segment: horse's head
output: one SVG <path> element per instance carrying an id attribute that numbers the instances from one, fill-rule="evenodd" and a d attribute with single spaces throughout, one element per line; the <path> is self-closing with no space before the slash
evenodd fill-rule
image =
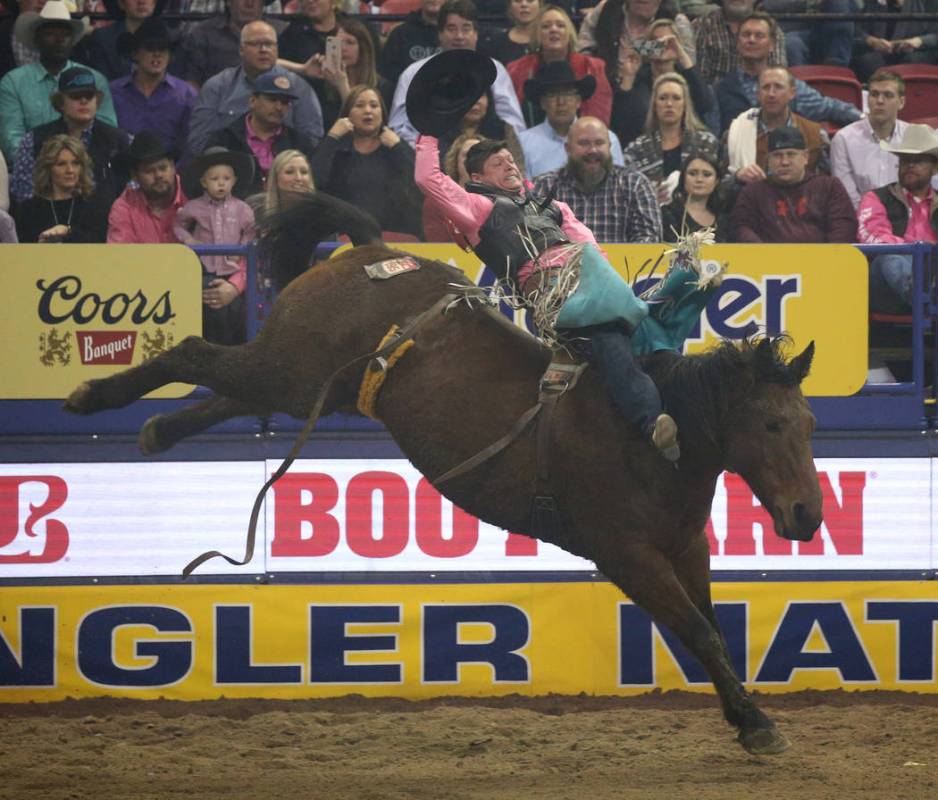
<path id="1" fill-rule="evenodd" d="M 799 387 L 808 373 L 814 353 L 814 342 L 810 343 L 801 354 L 786 362 L 779 352 L 780 339 L 764 338 L 757 343 L 744 345 L 745 377 L 733 394 L 735 400 L 724 422 L 723 441 L 726 468 L 742 475 L 773 519 L 776 533 L 784 539 L 810 541 L 822 522 L 822 497 L 812 455 L 811 442 L 815 419 Z"/>

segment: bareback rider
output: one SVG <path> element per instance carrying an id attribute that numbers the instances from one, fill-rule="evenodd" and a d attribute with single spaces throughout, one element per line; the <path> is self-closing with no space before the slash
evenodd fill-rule
<path id="1" fill-rule="evenodd" d="M 649 439 L 668 461 L 680 458 L 676 422 L 663 410 L 659 390 L 633 359 L 630 335 L 648 314 L 647 304 L 637 297 L 600 252 L 592 232 L 576 218 L 566 203 L 536 199 L 526 188 L 523 176 L 503 141 L 483 141 L 470 148 L 465 163 L 471 180 L 464 189 L 441 171 L 437 137 L 455 125 L 495 78 L 491 62 L 468 50 L 446 51 L 430 59 L 415 77 L 407 96 L 408 117 L 421 134 L 416 147 L 416 182 L 426 197 L 466 236 L 476 253 L 517 298 L 529 305 L 538 294 L 548 288 L 572 258 L 579 258 L 578 288 L 562 301 L 555 325 L 568 338 L 588 338 L 593 360 L 613 401 L 628 422 Z"/>

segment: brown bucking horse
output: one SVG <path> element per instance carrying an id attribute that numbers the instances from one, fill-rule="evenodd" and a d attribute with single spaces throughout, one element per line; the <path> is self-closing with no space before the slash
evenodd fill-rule
<path id="1" fill-rule="evenodd" d="M 799 388 L 812 360 L 813 344 L 788 362 L 781 356 L 778 338 L 736 343 L 725 342 L 707 353 L 688 357 L 661 351 L 643 361 L 680 429 L 682 455 L 677 468 L 665 460 L 617 414 L 595 370 L 586 370 L 576 387 L 561 398 L 552 416 L 550 487 L 564 523 L 553 543 L 588 560 L 658 622 L 669 627 L 706 668 L 720 697 L 726 719 L 739 730 L 738 741 L 752 754 L 780 753 L 789 741 L 754 703 L 734 671 L 711 602 L 708 541 L 705 530 L 718 477 L 725 469 L 741 474 L 770 513 L 779 537 L 808 542 L 822 521 L 822 500 L 811 451 L 814 418 Z M 363 267 L 404 255 L 378 244 L 364 244 L 319 263 L 285 287 L 257 339 L 241 346 L 217 346 L 194 336 L 144 364 L 78 386 L 65 403 L 69 410 L 84 414 L 121 407 L 166 384 L 176 381 L 210 387 L 216 396 L 185 410 L 148 419 L 139 438 L 144 452 L 159 452 L 227 417 L 283 412 L 306 419 L 329 377 L 347 362 L 375 350 L 390 327 L 424 316 L 413 345 L 388 374 L 376 404 L 377 415 L 416 468 L 427 477 L 440 476 L 507 432 L 538 399 L 538 384 L 551 355 L 537 340 L 490 306 L 462 302 L 428 316 L 424 314 L 455 286 L 471 285 L 460 271 L 438 262 L 417 259 L 421 268 L 384 280 L 370 279 Z M 439 486 L 443 494 L 462 509 L 504 529 L 546 539 L 532 515 L 537 449 L 535 426 L 529 426 L 506 448 L 483 465 Z M 280 262 L 306 267 L 309 250 L 296 254 L 337 225 L 311 198 L 292 211 L 307 214 L 304 231 L 289 227 L 293 242 L 280 242 Z M 365 361 L 334 375 L 322 411 L 354 411 Z"/>

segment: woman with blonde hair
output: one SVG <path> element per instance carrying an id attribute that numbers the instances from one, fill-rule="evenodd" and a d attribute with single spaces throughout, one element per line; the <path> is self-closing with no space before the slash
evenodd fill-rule
<path id="1" fill-rule="evenodd" d="M 642 57 L 633 47 L 620 50 L 619 74 L 613 98 L 611 127 L 623 143 L 629 143 L 640 134 L 650 103 L 653 83 L 664 74 L 677 73 L 687 82 L 696 113 L 702 115 L 710 111 L 714 104 L 713 95 L 701 78 L 694 64 L 693 58 L 683 41 L 676 23 L 670 19 L 658 19 L 650 24 L 645 42 L 647 52 Z"/>
<path id="2" fill-rule="evenodd" d="M 543 109 L 537 104 L 525 98 L 525 83 L 534 78 L 543 65 L 549 62 L 567 60 L 577 80 L 591 74 L 596 82 L 596 89 L 591 97 L 584 101 L 580 109 L 580 116 L 594 116 L 609 124 L 612 107 L 612 90 L 606 75 L 603 60 L 592 56 L 575 52 L 576 30 L 568 14 L 560 6 L 548 5 L 541 10 L 536 27 L 536 51 L 508 64 L 506 68 L 511 78 L 529 128 L 538 124 L 546 118 Z"/>
<path id="3" fill-rule="evenodd" d="M 657 188 L 659 204 L 669 203 L 679 175 L 684 155 L 692 150 L 716 155 L 718 147 L 717 139 L 697 116 L 686 80 L 678 73 L 665 73 L 655 80 L 652 90 L 652 98 L 647 112 L 644 133 L 628 145 L 623 151 L 627 163 L 631 158 L 633 168 L 645 174 Z"/>
<path id="4" fill-rule="evenodd" d="M 81 141 L 66 134 L 58 134 L 46 140 L 39 153 L 33 175 L 33 195 L 18 206 L 15 218 L 20 242 L 27 243 L 90 243 L 106 241 L 109 205 L 96 196 L 91 159 Z"/>
<path id="5" fill-rule="evenodd" d="M 310 162 L 300 150 L 288 149 L 278 154 L 274 159 L 269 170 L 264 192 L 247 200 L 257 212 L 267 215 L 271 214 L 290 204 L 297 195 L 315 192 L 315 187 Z"/>

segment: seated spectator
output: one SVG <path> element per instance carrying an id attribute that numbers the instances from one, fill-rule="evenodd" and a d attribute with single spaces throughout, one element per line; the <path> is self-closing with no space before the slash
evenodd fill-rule
<path id="1" fill-rule="evenodd" d="M 525 161 L 520 138 L 512 126 L 497 116 L 490 91 L 486 91 L 475 103 L 454 128 L 438 137 L 438 145 L 442 159 L 454 140 L 461 136 L 474 136 L 480 139 L 499 139 L 504 141 L 516 164 L 524 173 Z"/>
<path id="2" fill-rule="evenodd" d="M 35 168 L 32 197 L 17 206 L 15 218 L 19 241 L 26 243 L 89 243 L 104 242 L 107 234 L 107 204 L 95 196 L 90 157 L 79 140 L 66 134 L 58 134 L 46 140 L 39 154 Z"/>
<path id="3" fill-rule="evenodd" d="M 235 120 L 227 127 L 211 135 L 207 144 L 252 156 L 254 163 L 253 177 L 247 194 L 253 194 L 263 191 L 269 170 L 276 155 L 287 150 L 298 150 L 310 158 L 316 147 L 316 141 L 300 133 L 284 123 L 292 103 L 296 98 L 290 83 L 284 76 L 269 72 L 256 79 L 249 101 L 249 112 Z"/>
<path id="4" fill-rule="evenodd" d="M 265 21 L 250 22 L 242 28 L 241 65 L 224 70 L 207 81 L 200 91 L 191 115 L 187 151 L 192 154 L 201 153 L 212 133 L 224 129 L 249 110 L 249 99 L 254 92 L 255 82 L 259 76 L 269 73 L 282 76 L 289 82 L 292 93 L 296 96 L 284 121 L 302 135 L 318 142 L 323 134 L 321 109 L 316 95 L 305 81 L 276 64 L 278 52 L 275 30 Z"/>
<path id="5" fill-rule="evenodd" d="M 0 243 L 5 244 L 15 244 L 19 242 L 15 223 L 13 219 L 6 210 L 0 210 Z"/>
<path id="6" fill-rule="evenodd" d="M 50 97 L 50 104 L 61 116 L 54 121 L 40 125 L 26 133 L 21 141 L 14 163 L 12 190 L 16 201 L 24 201 L 33 194 L 33 172 L 41 149 L 48 138 L 61 134 L 67 134 L 80 140 L 90 156 L 93 172 L 91 176 L 95 184 L 98 197 L 105 201 L 113 201 L 123 190 L 129 178 L 126 168 L 126 158 L 130 142 L 129 133 L 97 119 L 96 114 L 102 95 L 95 85 L 94 77 L 89 69 L 77 65 L 60 73 L 57 92 Z"/>
<path id="7" fill-rule="evenodd" d="M 507 15 L 511 26 L 506 30 L 500 30 L 479 45 L 479 51 L 507 66 L 511 62 L 521 58 L 533 52 L 537 46 L 537 23 L 541 7 L 540 0 L 508 0 Z"/>
<path id="8" fill-rule="evenodd" d="M 183 175 L 183 187 L 187 196 L 193 197 L 177 211 L 173 233 L 182 244 L 247 244 L 254 238 L 254 213 L 248 205 L 232 194 L 239 184 L 245 188 L 251 184 L 252 162 L 248 154 L 229 152 L 223 148 L 210 148 L 190 164 Z M 203 338 L 214 343 L 228 345 L 242 343 L 245 337 L 242 296 L 246 286 L 247 275 L 245 258 L 219 255 L 200 257 L 203 268 L 203 316 Z"/>
<path id="9" fill-rule="evenodd" d="M 117 40 L 117 47 L 132 61 L 134 68 L 132 74 L 112 81 L 111 91 L 120 126 L 133 135 L 146 129 L 158 133 L 170 148 L 182 152 L 188 133 L 190 115 L 197 95 L 191 85 L 167 73 L 173 45 L 169 30 L 160 20 L 148 19 L 134 33 L 125 33 Z"/>
<path id="10" fill-rule="evenodd" d="M 721 184 L 722 176 L 718 160 L 710 151 L 692 152 L 684 160 L 677 187 L 670 203 L 662 207 L 663 242 L 677 242 L 679 237 L 707 228 L 713 228 L 716 242 L 730 242 L 730 226 Z"/>
<path id="11" fill-rule="evenodd" d="M 329 128 L 338 118 L 341 106 L 349 95 L 352 86 L 364 85 L 378 90 L 386 104 L 393 98 L 394 85 L 377 75 L 375 67 L 375 53 L 372 35 L 362 22 L 353 17 L 343 17 L 337 20 L 337 36 L 341 44 L 341 61 L 338 69 L 328 63 L 324 55 L 319 53 L 313 55 L 303 64 L 278 58 L 278 64 L 309 79 L 316 88 L 323 114 L 324 128 Z"/>
<path id="12" fill-rule="evenodd" d="M 894 144 L 881 141 L 879 147 L 898 156 L 898 180 L 863 195 L 858 212 L 859 230 L 858 241 L 862 244 L 899 244 L 911 242 L 938 242 L 938 196 L 930 183 L 938 171 L 938 134 L 927 125 L 913 124 L 907 127 L 901 141 Z M 884 254 L 875 256 L 870 263 L 870 304 L 872 310 L 887 313 L 909 313 L 912 305 L 912 255 Z"/>
<path id="13" fill-rule="evenodd" d="M 686 153 L 692 151 L 705 151 L 717 157 L 718 144 L 716 138 L 706 128 L 696 114 L 688 85 L 682 76 L 676 73 L 666 73 L 656 78 L 652 91 L 652 100 L 647 113 L 644 133 L 625 148 L 624 155 L 630 166 L 646 175 L 655 187 L 661 205 L 670 201 L 671 194 L 677 185 L 682 162 Z"/>
<path id="14" fill-rule="evenodd" d="M 787 62 L 790 67 L 811 64 L 827 64 L 847 67 L 850 63 L 854 34 L 854 24 L 852 20 L 835 19 L 815 20 L 782 21 L 779 28 L 784 31 Z M 760 10 L 772 15 L 789 13 L 806 14 L 848 14 L 856 11 L 853 0 L 762 0 Z"/>
<path id="15" fill-rule="evenodd" d="M 458 229 L 455 223 L 446 217 L 440 206 L 428 197 L 424 197 L 422 215 L 424 237 L 427 242 L 454 242 L 464 249 L 468 249 L 470 245 L 467 239 Z M 443 172 L 464 189 L 470 179 L 466 165 L 466 157 L 470 149 L 476 144 L 487 139 L 474 133 L 463 133 L 455 139 L 445 152 L 441 150 L 443 157 Z"/>
<path id="16" fill-rule="evenodd" d="M 295 196 L 316 191 L 309 159 L 299 150 L 287 150 L 278 154 L 273 160 L 265 186 L 264 195 L 251 197 L 249 201 L 255 209 L 255 213 L 261 212 L 265 215 L 274 213 L 281 208 L 289 206 Z"/>
<path id="17" fill-rule="evenodd" d="M 703 83 L 709 86 L 716 84 L 739 66 L 739 55 L 737 47 L 740 24 L 754 12 L 754 0 L 722 0 L 722 8 L 702 16 L 696 23 L 696 66 Z M 783 31 L 778 30 L 767 58 L 768 65 L 777 66 L 786 66 L 787 62 L 785 51 L 785 36 Z"/>
<path id="18" fill-rule="evenodd" d="M 538 18 L 536 30 L 536 52 L 510 63 L 507 69 L 523 111 L 527 125 L 531 126 L 541 123 L 544 119 L 545 113 L 539 102 L 530 100 L 526 95 L 526 84 L 547 64 L 562 62 L 567 64 L 578 80 L 590 75 L 593 79 L 595 88 L 590 97 L 584 100 L 582 110 L 584 116 L 596 116 L 608 125 L 612 108 L 612 91 L 605 73 L 604 64 L 600 59 L 574 52 L 576 31 L 568 15 L 559 6 L 549 5 L 544 7 Z"/>
<path id="19" fill-rule="evenodd" d="M 65 3 L 60 0 L 48 0 L 40 13 L 21 14 L 17 21 L 16 29 L 18 40 L 23 44 L 34 44 L 39 53 L 38 61 L 16 68 L 0 79 L 0 147 L 8 163 L 12 163 L 22 138 L 30 130 L 42 124 L 54 121 L 59 114 L 49 102 L 49 97 L 56 91 L 59 76 L 63 71 L 80 65 L 70 60 L 72 50 L 85 31 L 83 23 L 72 19 Z M 117 123 L 108 85 L 103 75 L 92 70 L 96 88 L 103 94 L 96 113 L 99 118 L 112 126 Z"/>
<path id="20" fill-rule="evenodd" d="M 166 0 L 105 0 L 105 5 L 108 14 L 114 22 L 96 29 L 82 40 L 76 49 L 75 60 L 99 71 L 110 81 L 130 75 L 132 67 L 132 62 L 128 54 L 117 45 L 122 36 L 135 33 L 145 21 L 150 20 L 161 13 Z"/>
<path id="21" fill-rule="evenodd" d="M 862 12 L 872 14 L 896 13 L 896 21 L 876 21 L 857 23 L 852 66 L 861 82 L 866 82 L 875 71 L 885 66 L 906 63 L 938 64 L 938 19 L 906 21 L 902 17 L 913 14 L 934 13 L 936 8 L 933 0 L 863 0 Z"/>
<path id="22" fill-rule="evenodd" d="M 145 130 L 136 136 L 130 147 L 129 160 L 131 177 L 136 185 L 130 184 L 112 206 L 108 218 L 107 243 L 137 243 L 144 244 L 175 243 L 177 240 L 173 232 L 176 213 L 187 202 L 174 166 L 178 155 L 162 141 L 161 136 Z"/>
<path id="23" fill-rule="evenodd" d="M 17 67 L 38 61 L 38 52 L 34 46 L 22 44 L 17 38 L 15 31 L 16 22 L 20 15 L 28 13 L 38 13 L 45 4 L 45 0 L 11 0 L 7 4 L 8 16 L 0 20 L 0 77 Z"/>
<path id="24" fill-rule="evenodd" d="M 543 174 L 534 180 L 534 188 L 542 196 L 550 196 L 569 205 L 575 216 L 591 230 L 599 243 L 655 243 L 661 241 L 661 218 L 654 188 L 646 177 L 633 169 L 613 165 L 609 148 L 609 136 L 607 127 L 597 118 L 583 117 L 572 124 L 567 141 L 568 162 L 562 169 Z"/>
<path id="25" fill-rule="evenodd" d="M 395 85 L 403 72 L 412 64 L 430 57 L 440 51 L 438 36 L 438 14 L 444 0 L 420 0 L 420 10 L 411 12 L 404 21 L 390 32 L 381 52 L 380 73 L 390 84 Z"/>
<path id="26" fill-rule="evenodd" d="M 421 196 L 414 182 L 414 153 L 410 146 L 385 125 L 386 111 L 383 101 L 376 90 L 363 86 L 356 86 L 341 109 L 340 116 L 314 154 L 311 163 L 316 185 L 322 190 L 371 213 L 384 231 L 407 233 L 419 237 L 422 232 L 420 217 Z"/>
<path id="27" fill-rule="evenodd" d="M 758 104 L 758 79 L 761 72 L 769 66 L 769 57 L 777 39 L 777 27 L 773 18 L 761 13 L 754 13 L 740 23 L 738 38 L 739 66 L 725 77 L 716 88 L 717 100 L 721 115 L 721 130 L 726 130 L 732 121 L 742 113 Z M 802 116 L 818 122 L 827 122 L 840 126 L 846 125 L 861 118 L 861 110 L 849 103 L 823 95 L 799 79 L 794 79 L 794 97 L 791 103 L 791 109 Z"/>
<path id="28" fill-rule="evenodd" d="M 545 64 L 534 77 L 525 84 L 526 103 L 536 103 L 544 110 L 546 117 L 543 122 L 523 132 L 519 137 L 524 155 L 524 163 L 528 177 L 533 177 L 563 167 L 567 160 L 566 141 L 570 128 L 584 104 L 592 95 L 596 85 L 594 76 L 588 75 L 578 79 L 567 61 L 556 61 Z M 614 133 L 610 131 L 610 146 L 613 163 L 619 166 L 624 165 L 621 145 Z"/>
<path id="29" fill-rule="evenodd" d="M 785 127 L 794 127 L 800 130 L 805 141 L 808 154 L 807 172 L 826 174 L 830 172 L 828 151 L 829 141 L 826 132 L 820 125 L 790 111 L 795 94 L 794 79 L 786 68 L 772 67 L 764 70 L 759 76 L 758 107 L 742 113 L 731 124 L 725 138 L 725 161 L 734 184 L 727 187 L 734 197 L 743 184 L 764 180 L 768 171 L 768 138 L 772 130 Z"/>
<path id="30" fill-rule="evenodd" d="M 464 49 L 474 51 L 478 41 L 476 8 L 472 0 L 448 0 L 442 6 L 438 15 L 439 42 L 443 51 Z M 511 80 L 504 66 L 499 62 L 493 60 L 496 70 L 496 78 L 490 89 L 496 113 L 499 118 L 509 124 L 519 133 L 526 128 Z M 414 76 L 429 59 L 423 59 L 410 65 L 401 75 L 396 87 L 389 117 L 389 126 L 411 145 L 416 141 L 417 132 L 410 123 L 406 108 L 406 95 Z"/>
<path id="31" fill-rule="evenodd" d="M 892 145 L 901 141 L 907 128 L 907 123 L 897 118 L 905 102 L 905 85 L 901 75 L 885 70 L 879 70 L 870 77 L 868 96 L 869 116 L 838 130 L 831 143 L 831 174 L 842 182 L 856 209 L 865 193 L 894 182 L 898 174 L 898 157 L 892 152 L 880 146 L 881 142 Z"/>
<path id="32" fill-rule="evenodd" d="M 612 127 L 627 144 L 640 135 L 651 105 L 652 85 L 663 75 L 676 73 L 686 82 L 695 111 L 699 116 L 708 112 L 713 104 L 712 94 L 702 82 L 689 56 L 682 46 L 673 20 L 656 20 L 650 27 L 647 41 L 651 47 L 658 47 L 643 59 L 631 48 L 623 51 L 620 66 L 620 82 L 615 88 L 612 113 Z"/>
<path id="33" fill-rule="evenodd" d="M 613 87 L 619 84 L 621 60 L 627 50 L 643 50 L 652 22 L 658 18 L 674 19 L 683 48 L 694 62 L 696 57 L 694 35 L 689 19 L 679 11 L 677 3 L 658 0 L 600 0 L 586 15 L 581 23 L 577 44 L 578 51 L 597 56 L 605 62 L 609 82 Z"/>
<path id="34" fill-rule="evenodd" d="M 183 66 L 182 77 L 198 90 L 212 77 L 229 68 L 236 68 L 241 62 L 241 30 L 249 23 L 261 20 L 267 22 L 277 34 L 286 28 L 286 23 L 280 20 L 263 17 L 262 13 L 266 4 L 259 0 L 227 0 L 227 10 L 196 24 L 185 33 L 181 50 Z M 190 6 L 191 11 L 197 10 Z"/>
<path id="35" fill-rule="evenodd" d="M 749 183 L 741 191 L 732 212 L 733 240 L 737 242 L 804 243 L 853 243 L 856 239 L 856 218 L 848 196 L 838 180 L 827 175 L 807 174 L 808 153 L 803 133 L 796 127 L 779 127 L 770 132 L 767 140 L 769 177 Z"/>

